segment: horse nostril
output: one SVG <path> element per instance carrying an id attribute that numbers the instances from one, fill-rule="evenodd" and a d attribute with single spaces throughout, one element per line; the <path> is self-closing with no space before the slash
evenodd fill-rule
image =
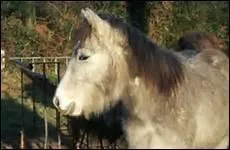
<path id="1" fill-rule="evenodd" d="M 60 98 L 55 97 L 54 100 L 54 106 L 55 104 L 58 108 L 60 104 L 59 99 Z"/>

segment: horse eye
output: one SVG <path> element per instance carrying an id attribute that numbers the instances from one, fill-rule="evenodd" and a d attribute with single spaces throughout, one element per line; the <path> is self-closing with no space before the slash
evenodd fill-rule
<path id="1" fill-rule="evenodd" d="M 80 55 L 79 58 L 79 60 L 86 60 L 90 57 L 88 56 Z"/>

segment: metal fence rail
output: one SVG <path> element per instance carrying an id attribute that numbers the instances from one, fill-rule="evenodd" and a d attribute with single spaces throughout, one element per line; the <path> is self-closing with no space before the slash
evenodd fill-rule
<path id="1" fill-rule="evenodd" d="M 35 71 L 36 69 L 36 65 L 34 64 L 41 62 L 65 62 L 65 66 L 67 66 L 70 58 L 71 57 L 65 56 L 61 57 L 10 57 L 9 60 L 20 60 L 22 62 L 26 62 L 24 61 L 31 63 L 33 68 L 32 71 Z M 57 63 L 55 66 L 55 71 L 57 74 Z"/>

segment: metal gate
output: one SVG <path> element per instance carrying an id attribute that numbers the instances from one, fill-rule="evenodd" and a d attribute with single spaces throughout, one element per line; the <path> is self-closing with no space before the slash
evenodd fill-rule
<path id="1" fill-rule="evenodd" d="M 52 148 L 49 144 L 49 131 L 47 114 L 55 111 L 55 125 L 54 127 L 56 131 L 56 139 L 57 143 L 55 148 L 62 148 L 62 138 L 67 138 L 71 139 L 72 135 L 70 130 L 68 126 L 67 118 L 63 116 L 58 112 L 56 108 L 52 107 L 52 103 L 50 98 L 51 98 L 56 88 L 54 87 L 60 82 L 60 70 L 62 64 L 62 69 L 63 71 L 68 63 L 69 57 L 10 57 L 9 61 L 19 62 L 24 68 L 31 70 L 31 73 L 34 73 L 34 75 L 42 75 L 40 76 L 36 76 L 35 80 L 28 78 L 27 73 L 25 76 L 25 72 L 19 68 L 16 69 L 20 69 L 20 78 L 21 98 L 17 97 L 21 107 L 20 112 L 21 120 L 17 120 L 20 122 L 20 141 L 18 141 L 21 148 L 28 148 L 26 145 L 27 138 L 26 140 L 27 135 L 26 131 L 29 129 L 31 130 L 27 132 L 35 131 L 43 128 L 44 134 L 43 149 Z M 32 80 L 32 84 L 30 87 L 30 94 L 32 101 L 32 113 L 33 115 L 30 121 L 33 123 L 29 126 L 25 127 L 27 123 L 25 115 L 26 115 L 25 108 L 25 101 L 27 101 L 25 97 L 25 92 L 28 92 L 28 88 L 25 90 L 25 80 Z M 41 116 L 41 121 L 36 120 L 37 116 L 36 113 L 38 109 L 42 109 L 36 106 L 36 97 L 37 98 L 35 90 L 36 85 L 40 88 L 42 92 L 37 96 L 40 96 L 40 100 L 38 103 L 44 105 L 43 110 L 43 116 Z M 52 83 L 47 80 L 50 75 L 54 78 Z M 61 119 L 67 121 L 61 124 Z M 63 132 L 69 133 L 64 136 Z M 48 81 L 51 85 L 46 85 Z M 36 126 L 37 123 L 40 126 Z M 6 130 L 6 135 L 8 134 Z M 43 130 L 39 130 L 41 132 Z M 8 77 L 3 77 L 6 78 Z M 10 106 L 5 106 L 8 107 Z M 17 134 L 19 133 L 14 133 Z"/>

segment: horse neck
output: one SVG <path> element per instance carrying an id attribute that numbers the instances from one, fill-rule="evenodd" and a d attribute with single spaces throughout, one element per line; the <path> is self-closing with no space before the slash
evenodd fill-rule
<path id="1" fill-rule="evenodd" d="M 154 92 L 151 92 L 153 91 L 148 89 L 148 88 L 142 80 L 142 78 L 137 76 L 136 78 L 130 79 L 128 88 L 127 89 L 127 93 L 122 99 L 124 104 L 128 110 L 129 117 L 130 116 L 136 117 L 144 119 L 145 115 L 150 109 L 154 109 L 154 106 L 152 105 L 154 102 L 154 96 L 153 98 Z M 150 107 L 145 107 L 147 106 L 152 106 Z"/>

